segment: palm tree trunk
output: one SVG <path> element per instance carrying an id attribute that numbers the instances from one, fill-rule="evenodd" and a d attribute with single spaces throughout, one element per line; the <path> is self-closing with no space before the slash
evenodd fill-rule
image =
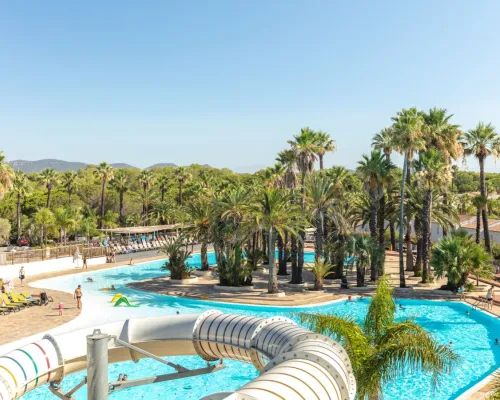
<path id="1" fill-rule="evenodd" d="M 297 279 L 298 270 L 297 257 L 297 240 L 295 235 L 292 235 L 291 240 L 291 265 L 292 275 L 290 283 L 296 283 Z"/>
<path id="2" fill-rule="evenodd" d="M 255 272 L 257 269 L 257 259 L 256 255 L 258 236 L 258 232 L 254 232 L 252 236 L 252 253 L 253 257 L 252 264 L 252 268 Z"/>
<path id="3" fill-rule="evenodd" d="M 102 223 L 104 216 L 104 211 L 105 193 L 105 185 L 106 181 L 103 179 L 102 183 L 101 200 L 101 206 L 100 215 L 101 217 L 99 221 L 99 228 L 102 228 Z"/>
<path id="4" fill-rule="evenodd" d="M 17 195 L 16 218 L 17 224 L 17 238 L 18 242 L 19 242 L 21 235 L 21 195 L 19 192 Z"/>
<path id="5" fill-rule="evenodd" d="M 276 264 L 275 259 L 275 244 L 274 231 L 272 227 L 269 230 L 269 278 L 268 293 L 278 293 L 277 276 Z"/>
<path id="6" fill-rule="evenodd" d="M 284 244 L 284 269 L 285 275 L 288 275 L 287 268 L 287 264 L 290 257 L 290 250 L 288 244 L 289 235 L 288 231 L 285 231 Z"/>
<path id="7" fill-rule="evenodd" d="M 390 238 L 392 250 L 395 251 L 396 247 L 396 241 L 395 230 L 395 226 L 393 222 L 390 222 L 389 226 L 390 232 Z"/>
<path id="8" fill-rule="evenodd" d="M 206 240 L 202 240 L 200 252 L 201 254 L 201 270 L 203 271 L 207 271 L 209 267 L 208 261 L 208 257 L 207 250 L 208 246 Z"/>
<path id="9" fill-rule="evenodd" d="M 179 186 L 178 199 L 178 205 L 182 206 L 182 192 L 183 186 L 182 182 L 179 182 Z"/>
<path id="10" fill-rule="evenodd" d="M 358 265 L 358 263 L 356 263 L 356 281 L 357 287 L 364 287 L 365 283 L 365 265 Z"/>
<path id="11" fill-rule="evenodd" d="M 417 276 L 421 276 L 422 268 L 422 255 L 423 239 L 419 238 L 417 242 L 417 254 L 416 261 L 414 269 L 414 275 Z"/>
<path id="12" fill-rule="evenodd" d="M 269 255 L 267 251 L 267 235 L 266 235 L 264 230 L 262 230 L 262 245 L 263 253 L 267 258 Z"/>
<path id="13" fill-rule="evenodd" d="M 485 207 L 481 211 L 483 223 L 483 231 L 485 243 L 486 250 L 491 253 L 491 248 L 489 232 L 488 217 L 487 191 L 486 188 L 484 168 L 484 158 L 480 156 L 479 160 L 480 170 L 480 189 L 481 195 L 485 198 L 486 202 Z"/>
<path id="14" fill-rule="evenodd" d="M 323 159 L 324 155 L 323 154 L 319 154 L 318 157 L 319 157 L 320 169 L 322 171 L 324 170 L 324 166 Z"/>
<path id="15" fill-rule="evenodd" d="M 481 217 L 481 209 L 478 207 L 476 211 L 476 243 L 479 244 L 480 242 L 480 235 Z"/>
<path id="16" fill-rule="evenodd" d="M 315 261 L 319 261 L 323 256 L 323 221 L 322 212 L 318 212 L 316 215 L 316 219 L 315 246 Z"/>
<path id="17" fill-rule="evenodd" d="M 51 192 L 51 187 L 48 187 L 47 190 L 47 199 L 46 208 L 50 208 Z"/>
<path id="18" fill-rule="evenodd" d="M 369 193 L 370 199 L 370 216 L 369 225 L 371 237 L 374 245 L 378 242 L 377 229 L 377 200 L 375 194 L 375 190 L 371 188 Z M 376 257 L 372 257 L 370 265 L 371 275 L 371 280 L 376 282 L 377 278 L 377 272 Z"/>
<path id="19" fill-rule="evenodd" d="M 430 210 L 432 199 L 432 194 L 431 190 L 426 190 L 423 207 L 423 212 L 424 216 L 423 220 L 422 255 L 422 283 L 429 283 L 429 255 L 430 233 Z"/>
<path id="20" fill-rule="evenodd" d="M 162 189 L 161 192 L 161 203 L 165 202 L 164 201 L 165 194 L 165 190 Z"/>
<path id="21" fill-rule="evenodd" d="M 296 281 L 295 283 L 299 284 L 303 283 L 302 274 L 304 262 L 304 253 L 305 235 L 305 231 L 301 229 L 299 233 L 300 240 L 298 242 L 298 255 L 297 272 Z M 304 171 L 302 171 L 301 182 L 301 207 L 304 213 L 305 211 L 305 177 L 306 175 Z"/>
<path id="22" fill-rule="evenodd" d="M 278 267 L 279 265 L 278 271 L 278 275 L 287 275 L 286 270 L 286 260 L 284 256 L 284 244 L 282 236 L 279 233 L 277 238 L 278 246 Z"/>
<path id="23" fill-rule="evenodd" d="M 120 191 L 119 196 L 119 216 L 120 226 L 123 226 L 124 224 L 123 205 L 124 207 L 124 193 Z"/>
<path id="24" fill-rule="evenodd" d="M 400 287 L 402 288 L 406 287 L 405 278 L 405 271 L 403 251 L 404 217 L 404 205 L 405 187 L 407 168 L 408 160 L 408 156 L 406 153 L 404 159 L 403 174 L 401 184 L 400 214 L 399 217 L 399 260 L 400 282 Z"/>

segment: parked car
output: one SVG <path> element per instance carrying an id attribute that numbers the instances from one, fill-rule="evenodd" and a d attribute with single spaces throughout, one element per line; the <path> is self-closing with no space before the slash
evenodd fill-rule
<path id="1" fill-rule="evenodd" d="M 29 240 L 25 238 L 21 238 L 17 240 L 17 245 L 20 246 L 28 246 L 29 244 Z"/>

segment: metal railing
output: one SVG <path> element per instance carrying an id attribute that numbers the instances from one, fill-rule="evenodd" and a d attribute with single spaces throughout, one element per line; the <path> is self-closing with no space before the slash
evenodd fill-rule
<path id="1" fill-rule="evenodd" d="M 74 244 L 76 245 L 63 246 L 41 249 L 10 252 L 6 252 L 0 253 L 0 265 L 9 265 L 54 259 L 74 256 L 78 249 L 80 255 L 89 258 L 103 257 L 107 255 L 109 247 L 87 247 L 83 244 Z"/>

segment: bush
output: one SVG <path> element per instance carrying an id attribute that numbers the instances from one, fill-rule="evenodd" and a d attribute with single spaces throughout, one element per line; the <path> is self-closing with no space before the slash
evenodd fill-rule
<path id="1" fill-rule="evenodd" d="M 187 248 L 186 242 L 183 237 L 180 237 L 169 244 L 162 247 L 160 251 L 167 255 L 169 258 L 160 269 L 170 271 L 170 277 L 177 280 L 190 278 L 192 268 L 186 262 L 191 253 Z"/>

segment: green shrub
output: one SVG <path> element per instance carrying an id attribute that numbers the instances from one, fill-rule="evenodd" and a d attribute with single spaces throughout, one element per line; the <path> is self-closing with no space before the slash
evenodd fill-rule
<path id="1" fill-rule="evenodd" d="M 174 241 L 162 247 L 160 251 L 167 255 L 169 258 L 160 269 L 169 271 L 171 279 L 175 279 L 177 280 L 190 278 L 192 268 L 186 262 L 191 254 L 188 250 L 184 237 L 179 237 Z"/>

